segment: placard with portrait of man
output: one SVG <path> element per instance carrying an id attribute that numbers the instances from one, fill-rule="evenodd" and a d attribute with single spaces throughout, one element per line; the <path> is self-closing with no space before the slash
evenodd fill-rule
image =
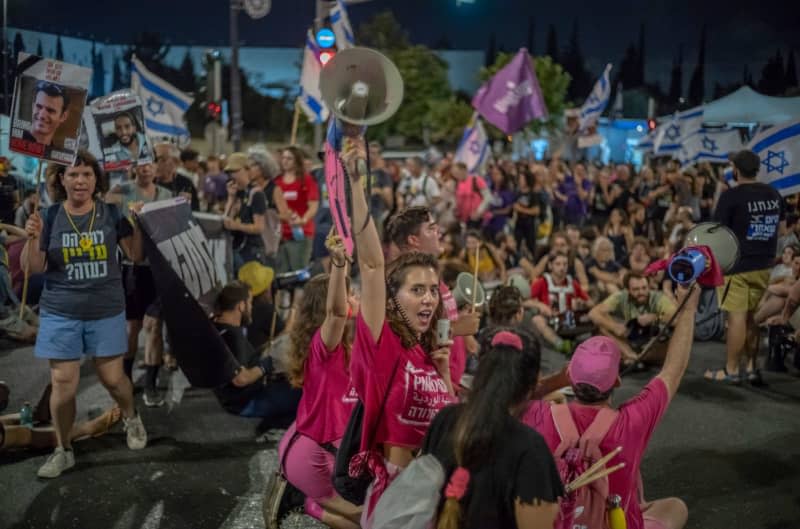
<path id="1" fill-rule="evenodd" d="M 106 171 L 117 171 L 126 169 L 136 165 L 153 162 L 152 148 L 145 127 L 141 99 L 131 91 L 126 89 L 112 93 L 92 101 L 90 107 L 94 124 L 94 128 Z"/>
<path id="2" fill-rule="evenodd" d="M 23 53 L 19 54 L 14 94 L 9 149 L 22 154 L 64 164 L 72 163 L 77 152 L 82 113 L 85 106 L 91 74 L 91 69 Z"/>

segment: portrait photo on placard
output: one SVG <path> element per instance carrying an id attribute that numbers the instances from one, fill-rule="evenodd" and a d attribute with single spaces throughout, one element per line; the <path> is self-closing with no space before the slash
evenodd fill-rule
<path id="1" fill-rule="evenodd" d="M 86 100 L 91 71 L 86 68 L 21 53 L 18 63 L 18 73 L 15 86 L 9 147 L 11 151 L 65 164 L 72 163 L 78 148 L 82 115 Z"/>
<path id="2" fill-rule="evenodd" d="M 129 166 L 153 161 L 150 145 L 143 127 L 143 119 L 141 106 L 106 114 L 95 114 L 95 120 L 102 147 L 104 162 L 105 170 L 118 170 Z"/>

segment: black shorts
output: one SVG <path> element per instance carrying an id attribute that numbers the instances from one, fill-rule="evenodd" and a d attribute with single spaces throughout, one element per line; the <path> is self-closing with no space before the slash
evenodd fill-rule
<path id="1" fill-rule="evenodd" d="M 151 270 L 149 266 L 143 266 L 123 264 L 122 268 L 123 280 L 123 284 L 125 292 L 125 306 L 126 320 L 142 320 L 145 314 L 150 315 L 157 298 L 157 294 Z"/>

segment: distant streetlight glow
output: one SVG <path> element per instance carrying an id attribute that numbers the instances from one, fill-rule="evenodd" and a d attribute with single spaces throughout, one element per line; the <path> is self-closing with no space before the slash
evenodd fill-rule
<path id="1" fill-rule="evenodd" d="M 463 4 L 474 4 L 475 2 L 475 0 L 456 0 L 456 5 L 459 6 Z"/>

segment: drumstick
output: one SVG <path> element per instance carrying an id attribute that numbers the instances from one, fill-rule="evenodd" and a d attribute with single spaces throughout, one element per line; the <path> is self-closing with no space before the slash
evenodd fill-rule
<path id="1" fill-rule="evenodd" d="M 32 251 L 31 246 L 28 246 L 28 257 L 24 269 L 23 289 L 21 298 L 19 318 L 23 320 L 24 311 L 26 304 L 27 294 L 29 281 L 31 252 Z M 36 186 L 36 192 L 39 192 L 43 162 L 40 159 L 37 171 Z M 33 205 L 33 214 L 37 213 L 38 209 L 38 201 L 35 201 Z M 31 238 L 27 241 L 30 242 Z"/>
<path id="2" fill-rule="evenodd" d="M 472 296 L 472 303 L 471 305 L 473 310 L 475 309 L 477 296 L 478 272 L 479 265 L 480 243 L 479 243 L 475 251 L 475 261 L 473 273 Z"/>
<path id="3" fill-rule="evenodd" d="M 627 463 L 620 463 L 620 464 L 597 473 L 584 479 L 577 479 L 565 487 L 566 492 L 572 492 L 578 488 L 586 486 L 597 480 L 607 476 L 612 473 L 625 467 Z"/>
<path id="4" fill-rule="evenodd" d="M 581 475 L 577 477 L 575 481 L 577 481 L 588 477 L 602 468 L 602 467 L 622 450 L 622 446 L 618 446 L 618 447 L 611 451 L 596 462 L 585 471 Z"/>

